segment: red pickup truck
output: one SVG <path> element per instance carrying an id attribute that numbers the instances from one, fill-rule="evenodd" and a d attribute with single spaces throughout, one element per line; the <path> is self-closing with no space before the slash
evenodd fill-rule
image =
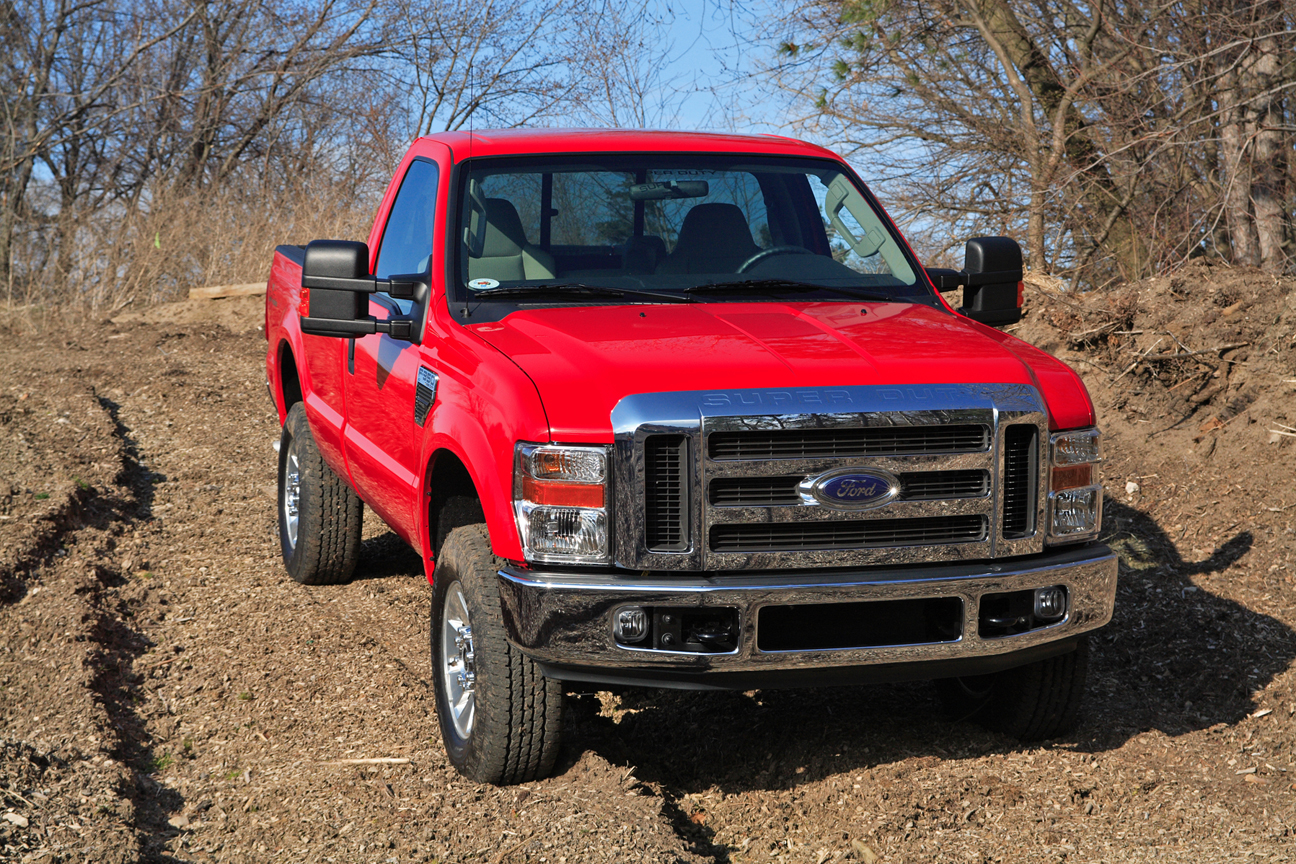
<path id="1" fill-rule="evenodd" d="M 1022 260 L 1018 244 L 1000 236 L 969 239 L 963 271 L 925 269 L 857 174 L 833 152 L 788 138 L 651 132 L 538 130 L 440 134 L 416 140 L 391 181 L 366 243 L 322 240 L 276 250 L 266 301 L 267 382 L 283 424 L 279 458 L 279 524 L 284 560 L 291 577 L 307 585 L 342 582 L 356 568 L 364 504 L 421 554 L 433 592 L 430 641 L 438 720 L 451 761 L 468 777 L 494 783 L 522 782 L 549 772 L 557 754 L 565 689 L 593 685 L 747 689 L 932 678 L 949 710 L 1026 739 L 1059 736 L 1073 723 L 1083 691 L 1088 633 L 1111 619 L 1117 560 L 1097 539 L 1101 520 L 1100 449 L 1092 404 L 1079 378 L 1059 361 L 994 327 L 1020 319 Z M 941 294 L 962 288 L 957 310 Z"/>

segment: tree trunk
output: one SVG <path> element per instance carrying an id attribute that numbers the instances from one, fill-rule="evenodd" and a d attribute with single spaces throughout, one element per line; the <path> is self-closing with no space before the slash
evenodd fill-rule
<path id="1" fill-rule="evenodd" d="M 30 184 L 35 160 L 28 158 L 22 160 L 7 180 L 0 198 L 0 278 L 5 279 L 5 291 L 7 300 L 11 305 L 14 299 L 13 290 L 16 275 L 13 271 L 13 242 L 23 207 L 26 190 Z"/>
<path id="2" fill-rule="evenodd" d="M 1252 92 L 1256 94 L 1248 106 L 1249 125 L 1254 129 L 1254 161 L 1252 169 L 1251 196 L 1254 208 L 1259 264 L 1267 272 L 1282 273 L 1286 264 L 1284 246 L 1287 219 L 1286 206 L 1286 151 L 1282 129 L 1281 104 L 1274 94 L 1274 88 L 1279 82 L 1281 67 L 1278 36 L 1271 35 L 1257 41 L 1254 63 L 1250 65 Z"/>
<path id="3" fill-rule="evenodd" d="M 1232 263 L 1247 266 L 1259 266 L 1259 242 L 1250 208 L 1251 174 L 1250 153 L 1247 144 L 1245 113 L 1246 109 L 1240 67 L 1241 59 L 1226 57 L 1224 62 L 1236 64 L 1221 76 L 1219 97 L 1221 121 L 1220 126 L 1220 172 L 1223 189 L 1222 200 L 1226 222 L 1228 226 Z"/>
<path id="4" fill-rule="evenodd" d="M 1135 279 L 1142 275 L 1148 264 L 1148 257 L 1132 220 L 1119 203 L 1123 197 L 1099 147 L 1091 137 L 1088 125 L 1073 103 L 1062 109 L 1066 87 L 1056 69 L 1035 43 L 1006 0 L 963 0 L 973 6 L 1029 87 L 1045 115 L 1051 122 L 1063 124 L 1067 161 L 1087 179 L 1085 195 L 1095 214 L 1093 231 L 1112 214 L 1117 213 L 1106 235 L 1105 243 L 1112 252 L 1121 276 L 1127 279 Z"/>

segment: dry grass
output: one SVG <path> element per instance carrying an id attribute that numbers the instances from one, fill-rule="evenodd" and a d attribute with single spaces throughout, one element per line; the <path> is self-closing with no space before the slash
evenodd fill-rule
<path id="1" fill-rule="evenodd" d="M 52 314 L 62 318 L 102 317 L 184 297 L 190 288 L 208 285 L 255 282 L 267 279 L 275 245 L 286 243 L 305 243 L 317 238 L 366 239 L 379 196 L 354 186 L 303 179 L 276 189 L 256 188 L 250 184 L 228 183 L 216 189 L 180 193 L 160 189 L 139 205 L 104 208 L 93 216 L 47 224 L 20 237 L 19 259 L 28 265 L 6 288 L 0 322 L 38 327 Z M 48 254 L 54 248 L 72 251 L 57 255 Z"/>

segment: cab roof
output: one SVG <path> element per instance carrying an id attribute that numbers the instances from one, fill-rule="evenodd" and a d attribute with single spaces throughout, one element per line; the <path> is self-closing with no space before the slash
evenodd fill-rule
<path id="1" fill-rule="evenodd" d="M 694 152 L 743 153 L 841 159 L 834 152 L 822 147 L 778 135 L 742 135 L 722 133 L 605 129 L 520 129 L 445 132 L 426 136 L 420 140 L 437 142 L 450 148 L 456 162 L 472 157 L 517 156 L 544 153 L 637 152 Z"/>

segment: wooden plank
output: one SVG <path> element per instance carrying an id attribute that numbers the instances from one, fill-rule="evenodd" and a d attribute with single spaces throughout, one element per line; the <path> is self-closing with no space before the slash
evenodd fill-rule
<path id="1" fill-rule="evenodd" d="M 229 297 L 258 295 L 265 294 L 267 289 L 266 283 L 246 283 L 240 284 L 193 288 L 189 292 L 189 299 L 215 299 Z"/>

